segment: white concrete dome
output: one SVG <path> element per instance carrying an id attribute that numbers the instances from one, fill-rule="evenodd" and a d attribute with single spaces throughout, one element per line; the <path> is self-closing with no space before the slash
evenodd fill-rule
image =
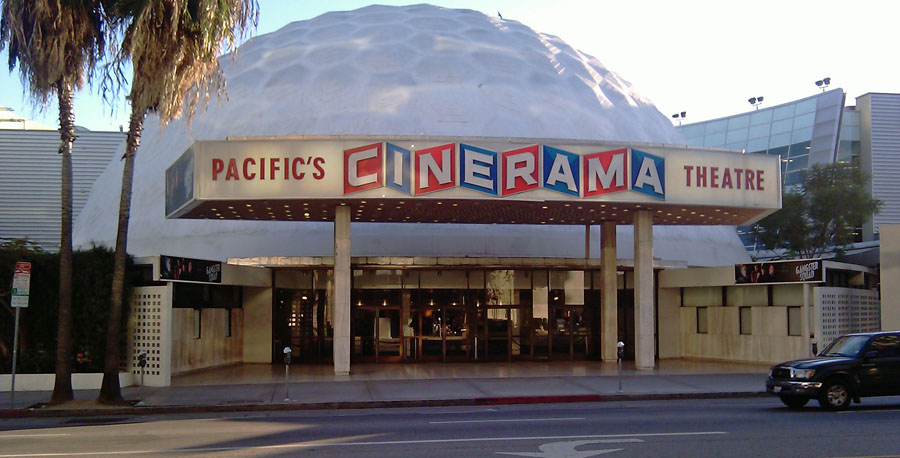
<path id="1" fill-rule="evenodd" d="M 627 81 L 603 66 L 597 59 L 574 49 L 558 37 L 539 33 L 518 22 L 489 17 L 479 12 L 413 4 L 405 7 L 371 6 L 352 11 L 328 13 L 249 40 L 238 50 L 236 61 L 227 55 L 220 60 L 227 79 L 228 99 L 215 102 L 194 118 L 190 129 L 180 120 L 161 130 L 154 118 L 148 118 L 136 162 L 128 252 L 137 255 L 167 254 L 212 259 L 253 256 L 328 256 L 332 254 L 331 223 L 166 220 L 164 216 L 164 171 L 194 140 L 219 140 L 231 136 L 370 135 L 414 135 L 549 138 L 685 144 L 682 136 L 652 103 L 638 95 Z M 583 227 L 452 225 L 354 223 L 352 255 L 481 256 L 584 256 Z M 680 228 L 656 227 L 655 258 L 686 261 L 692 265 L 712 265 L 748 259 L 732 227 Z M 114 245 L 122 165 L 117 159 L 101 175 L 75 225 L 75 245 Z M 631 227 L 621 227 L 619 257 L 629 257 Z"/>

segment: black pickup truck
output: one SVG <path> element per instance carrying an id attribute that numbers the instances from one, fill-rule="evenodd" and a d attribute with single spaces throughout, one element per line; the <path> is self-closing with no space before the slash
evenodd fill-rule
<path id="1" fill-rule="evenodd" d="M 824 409 L 839 410 L 848 408 L 852 400 L 859 403 L 861 397 L 900 395 L 900 331 L 844 335 L 834 340 L 816 357 L 777 364 L 771 368 L 766 384 L 767 392 L 778 395 L 783 403 L 790 408 L 801 408 L 811 399 L 816 399 Z"/>

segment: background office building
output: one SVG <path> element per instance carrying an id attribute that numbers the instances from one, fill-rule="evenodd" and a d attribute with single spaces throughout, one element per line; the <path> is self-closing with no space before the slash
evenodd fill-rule
<path id="1" fill-rule="evenodd" d="M 874 196 L 884 202 L 882 210 L 860 228 L 858 242 L 867 242 L 879 239 L 879 225 L 900 223 L 900 94 L 868 93 L 856 98 L 855 105 L 847 105 L 844 90 L 837 88 L 794 101 L 728 117 L 679 126 L 689 145 L 727 148 L 753 154 L 781 155 L 783 180 L 786 190 L 799 183 L 803 172 L 813 165 L 835 162 L 852 162 L 871 175 L 871 189 Z M 749 251 L 761 250 L 748 227 L 739 227 L 738 234 Z"/>
<path id="2" fill-rule="evenodd" d="M 56 127 L 45 126 L 22 117 L 16 112 L 0 106 L 0 241 L 26 239 L 49 251 L 58 251 L 60 236 L 60 170 L 61 164 L 59 154 L 60 137 Z M 125 136 L 122 132 L 91 131 L 78 126 L 72 153 L 73 181 L 73 218 L 77 218 L 85 204 L 93 184 L 115 155 L 116 151 L 124 144 Z"/>

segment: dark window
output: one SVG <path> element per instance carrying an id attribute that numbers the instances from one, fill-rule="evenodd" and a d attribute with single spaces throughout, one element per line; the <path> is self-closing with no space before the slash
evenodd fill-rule
<path id="1" fill-rule="evenodd" d="M 791 157 L 788 162 L 787 171 L 796 171 L 803 170 L 807 169 L 809 155 L 803 155 L 805 156 Z"/>
<path id="2" fill-rule="evenodd" d="M 889 335 L 877 336 L 871 341 L 866 351 L 877 351 L 878 353 L 877 357 L 896 357 L 900 356 L 900 335 Z"/>
<path id="3" fill-rule="evenodd" d="M 781 146 L 783 147 L 772 148 L 768 150 L 768 154 L 771 155 L 778 155 L 782 156 L 782 160 L 786 158 L 788 154 L 788 146 Z"/>
<path id="4" fill-rule="evenodd" d="M 860 142 L 858 141 L 841 140 L 839 143 L 837 155 L 837 162 L 852 162 L 854 159 L 859 157 L 860 151 Z"/>
<path id="5" fill-rule="evenodd" d="M 785 182 L 786 186 L 798 185 L 802 184 L 804 177 L 803 171 L 795 171 L 797 172 L 792 172 L 786 175 Z"/>
<path id="6" fill-rule="evenodd" d="M 239 286 L 221 285 L 212 285 L 174 282 L 173 308 L 241 308 L 242 304 L 242 288 Z"/>
<path id="7" fill-rule="evenodd" d="M 794 157 L 808 154 L 810 149 L 810 144 L 809 140 L 804 142 L 797 143 L 790 145 L 790 154 L 789 152 L 790 157 Z"/>
<path id="8" fill-rule="evenodd" d="M 836 287 L 849 287 L 849 275 L 847 272 L 830 269 L 826 271 L 826 285 Z"/>

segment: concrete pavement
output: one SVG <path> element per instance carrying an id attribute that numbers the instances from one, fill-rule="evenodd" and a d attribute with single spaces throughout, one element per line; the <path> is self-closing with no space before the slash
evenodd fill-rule
<path id="1" fill-rule="evenodd" d="M 330 365 L 291 365 L 289 384 L 284 383 L 284 365 L 244 364 L 200 371 L 174 377 L 170 387 L 125 387 L 122 394 L 129 400 L 143 400 L 143 407 L 109 409 L 90 402 L 98 396 L 96 389 L 75 392 L 77 402 L 52 408 L 43 407 L 51 393 L 42 391 L 19 391 L 15 397 L 15 409 L 10 409 L 9 392 L 0 395 L 0 416 L 92 415 L 182 412 L 384 407 L 397 406 L 464 405 L 654 399 L 754 396 L 763 394 L 768 365 L 686 360 L 661 360 L 653 371 L 639 371 L 629 362 L 623 366 L 620 391 L 617 364 L 592 361 L 562 362 L 388 364 L 354 364 L 350 376 L 337 376 Z"/>

